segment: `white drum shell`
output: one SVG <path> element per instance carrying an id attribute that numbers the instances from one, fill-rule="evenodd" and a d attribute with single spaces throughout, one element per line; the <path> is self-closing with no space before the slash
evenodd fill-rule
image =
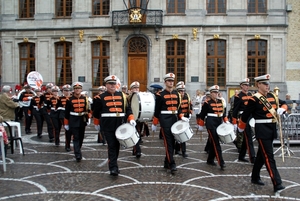
<path id="1" fill-rule="evenodd" d="M 122 145 L 127 148 L 134 147 L 132 146 L 136 145 L 139 140 L 139 136 L 138 132 L 137 132 L 135 127 L 128 123 L 125 123 L 118 127 L 115 133 L 116 137 L 120 143 Z"/>
<path id="2" fill-rule="evenodd" d="M 136 121 L 138 121 L 137 120 L 141 122 L 152 121 L 152 118 L 154 114 L 155 106 L 155 100 L 154 95 L 150 92 L 137 92 L 139 93 L 134 93 L 131 98 L 131 106 L 132 112 Z"/>
<path id="3" fill-rule="evenodd" d="M 171 132 L 172 132 L 176 140 L 177 141 L 181 143 L 185 142 L 191 139 L 193 135 L 193 131 L 190 126 L 189 123 L 181 120 L 173 124 L 171 128 Z"/>
<path id="4" fill-rule="evenodd" d="M 236 137 L 236 135 L 234 131 L 234 126 L 231 124 L 223 123 L 217 127 L 217 133 L 221 142 L 224 143 L 230 143 L 234 141 Z"/>

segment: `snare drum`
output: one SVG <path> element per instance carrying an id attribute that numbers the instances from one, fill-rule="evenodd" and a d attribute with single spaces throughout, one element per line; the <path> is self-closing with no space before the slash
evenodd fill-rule
<path id="1" fill-rule="evenodd" d="M 172 132 L 176 140 L 181 143 L 185 142 L 191 139 L 193 135 L 193 131 L 190 127 L 189 123 L 181 120 L 173 124 L 171 128 L 171 132 Z"/>
<path id="2" fill-rule="evenodd" d="M 231 124 L 223 123 L 217 127 L 217 133 L 221 142 L 224 143 L 229 143 L 234 141 L 236 137 L 236 134 L 234 132 L 234 126 Z"/>
<path id="3" fill-rule="evenodd" d="M 252 131 L 252 135 L 255 135 L 255 119 L 253 118 L 251 118 L 249 122 L 249 126 L 250 125 Z"/>
<path id="4" fill-rule="evenodd" d="M 135 127 L 128 123 L 125 123 L 118 127 L 115 133 L 116 137 L 120 143 L 122 145 L 126 147 L 127 148 L 132 147 L 137 144 L 137 143 L 139 140 L 139 136 L 138 132 L 137 132 Z"/>
<path id="5" fill-rule="evenodd" d="M 144 122 L 147 121 L 152 121 L 152 118 L 154 114 L 155 106 L 155 100 L 154 95 L 150 92 L 137 92 L 139 93 L 134 93 L 131 98 L 131 106 L 132 112 L 136 121 Z"/>

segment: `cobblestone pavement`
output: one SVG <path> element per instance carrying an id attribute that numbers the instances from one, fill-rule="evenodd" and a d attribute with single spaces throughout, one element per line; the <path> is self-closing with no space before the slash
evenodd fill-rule
<path id="1" fill-rule="evenodd" d="M 271 181 L 264 166 L 261 172 L 261 177 L 266 185 L 262 186 L 251 184 L 250 179 L 252 164 L 238 161 L 238 152 L 233 144 L 222 144 L 223 156 L 227 167 L 223 172 L 219 166 L 207 166 L 206 161 L 207 155 L 204 149 L 207 138 L 207 133 L 199 134 L 194 128 L 194 135 L 187 143 L 187 149 L 188 159 L 177 154 L 175 158 L 178 171 L 173 175 L 162 167 L 165 155 L 163 141 L 158 138 L 158 132 L 148 137 L 143 137 L 142 156 L 138 159 L 132 155 L 132 148 L 121 149 L 118 161 L 120 173 L 117 177 L 110 176 L 107 165 L 107 146 L 97 143 L 97 136 L 92 124 L 87 129 L 82 151 L 83 155 L 83 161 L 77 163 L 72 152 L 66 152 L 64 148 L 64 135 L 61 133 L 61 146 L 56 146 L 48 141 L 46 132 L 40 140 L 35 133 L 28 135 L 23 134 L 23 138 L 25 153 L 24 157 L 16 148 L 14 155 L 8 149 L 7 161 L 7 171 L 4 173 L 0 162 L 0 200 L 110 200 L 114 201 L 123 200 L 136 200 L 147 201 L 164 200 L 168 201 L 185 200 L 300 200 L 300 152 L 300 146 L 290 147 L 295 155 L 286 156 L 284 162 L 277 152 L 276 157 L 276 162 L 284 184 L 286 188 L 280 193 L 274 193 Z M 191 122 L 192 129 L 196 122 Z M 256 151 L 258 145 L 255 143 Z"/>

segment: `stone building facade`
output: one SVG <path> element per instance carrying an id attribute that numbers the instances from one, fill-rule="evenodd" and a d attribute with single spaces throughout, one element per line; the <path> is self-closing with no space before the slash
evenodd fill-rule
<path id="1" fill-rule="evenodd" d="M 0 34 L 2 54 L 1 75 L 3 84 L 15 85 L 24 83 L 28 71 L 34 70 L 39 72 L 43 77 L 44 83 L 53 82 L 58 85 L 67 84 L 76 81 L 84 81 L 85 89 L 91 91 L 101 85 L 105 76 L 109 74 L 116 74 L 120 79 L 121 83 L 127 85 L 136 80 L 140 82 L 144 91 L 153 83 L 163 85 L 163 76 L 169 72 L 173 72 L 179 78 L 175 81 L 185 81 L 188 92 L 193 95 L 197 89 L 204 90 L 213 84 L 219 84 L 225 97 L 229 97 L 238 86 L 240 81 L 246 77 L 252 78 L 265 73 L 271 74 L 272 83 L 271 88 L 280 87 L 282 99 L 287 92 L 292 93 L 292 98 L 297 95 L 297 91 L 293 89 L 299 77 L 299 56 L 294 48 L 299 48 L 292 44 L 297 39 L 295 30 L 290 30 L 288 25 L 299 26 L 296 19 L 299 14 L 294 7 L 292 12 L 287 12 L 287 3 L 295 6 L 300 3 L 296 0 L 240 0 L 236 1 L 230 0 L 162 0 L 158 1 L 150 0 L 127 0 L 123 1 L 113 0 L 102 1 L 96 0 L 45 0 L 41 1 L 25 0 L 1 0 Z M 25 9 L 23 2 L 34 2 L 34 12 L 32 16 L 27 16 L 20 11 Z M 29 57 L 23 61 L 24 51 L 34 51 L 34 58 Z M 59 10 L 60 5 L 65 9 Z M 103 6 L 98 9 L 96 5 Z"/>

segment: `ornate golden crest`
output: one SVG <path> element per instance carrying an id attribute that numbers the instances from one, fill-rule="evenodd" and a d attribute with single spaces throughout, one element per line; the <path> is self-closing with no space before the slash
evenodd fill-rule
<path id="1" fill-rule="evenodd" d="M 219 39 L 219 35 L 218 34 L 214 34 L 213 37 L 215 39 Z"/>
<path id="2" fill-rule="evenodd" d="M 60 41 L 65 41 L 66 40 L 64 36 L 62 36 L 61 38 L 60 36 Z"/>
<path id="3" fill-rule="evenodd" d="M 173 36 L 172 34 L 172 39 L 178 39 L 179 35 L 178 37 L 178 34 L 174 34 Z"/>
<path id="4" fill-rule="evenodd" d="M 258 34 L 253 37 L 256 39 L 260 39 L 260 34 L 259 36 Z"/>
<path id="5" fill-rule="evenodd" d="M 142 19 L 142 14 L 140 13 L 141 9 L 131 9 L 130 19 L 130 23 L 138 23 L 143 21 L 141 21 Z"/>
<path id="6" fill-rule="evenodd" d="M 104 38 L 101 36 L 97 36 L 97 40 L 102 40 Z"/>
<path id="7" fill-rule="evenodd" d="M 23 37 L 23 42 L 27 43 L 29 40 L 29 39 L 25 37 L 24 39 Z"/>
<path id="8" fill-rule="evenodd" d="M 80 30 L 78 31 L 79 33 L 80 42 L 83 42 L 84 30 Z"/>

